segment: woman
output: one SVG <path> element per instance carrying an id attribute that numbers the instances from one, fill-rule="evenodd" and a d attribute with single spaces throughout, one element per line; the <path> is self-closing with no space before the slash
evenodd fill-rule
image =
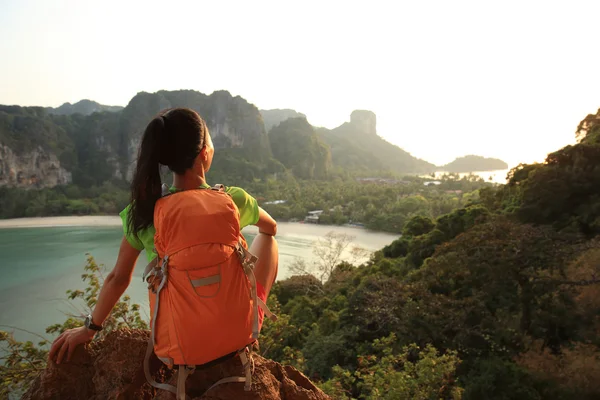
<path id="1" fill-rule="evenodd" d="M 95 307 L 85 326 L 65 331 L 54 341 L 48 357 L 58 364 L 70 360 L 74 350 L 78 345 L 91 341 L 114 306 L 130 284 L 134 268 L 141 250 L 145 250 L 149 261 L 155 258 L 153 217 L 155 205 L 161 194 L 160 165 L 166 165 L 173 173 L 173 185 L 169 190 L 173 192 L 209 187 L 205 176 L 212 163 L 214 148 L 205 122 L 195 111 L 184 108 L 175 108 L 160 113 L 148 125 L 143 135 L 135 174 L 132 183 L 132 202 L 120 213 L 123 223 L 124 234 L 115 266 L 104 282 Z M 256 225 L 259 231 L 250 248 L 250 252 L 259 258 L 254 270 L 257 283 L 257 296 L 265 302 L 276 278 L 278 267 L 278 248 L 274 237 L 276 233 L 276 223 L 270 215 L 257 205 L 257 201 L 241 188 L 231 187 L 226 189 L 239 210 L 240 228 L 250 225 Z"/>

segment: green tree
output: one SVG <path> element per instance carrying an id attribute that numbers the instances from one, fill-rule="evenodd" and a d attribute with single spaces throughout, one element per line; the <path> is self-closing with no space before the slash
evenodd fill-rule
<path id="1" fill-rule="evenodd" d="M 332 231 L 326 234 L 323 238 L 319 238 L 313 246 L 314 261 L 307 262 L 303 259 L 297 258 L 289 269 L 294 273 L 302 275 L 313 275 L 323 283 L 327 281 L 337 266 L 344 261 L 364 260 L 368 255 L 367 251 L 357 246 L 350 247 L 353 240 L 352 236 L 345 234 Z"/>
<path id="2" fill-rule="evenodd" d="M 429 218 L 421 215 L 418 215 L 413 217 L 409 220 L 405 226 L 403 231 L 403 235 L 410 236 L 419 236 L 428 233 L 435 227 L 435 223 Z"/>
<path id="3" fill-rule="evenodd" d="M 347 399 L 356 398 L 348 394 L 357 392 L 358 398 L 375 400 L 376 399 L 413 399 L 417 400 L 462 399 L 462 390 L 456 383 L 456 370 L 460 362 L 456 352 L 449 352 L 443 355 L 430 345 L 423 348 L 412 344 L 397 351 L 395 345 L 396 335 L 392 334 L 387 337 L 375 340 L 373 345 L 375 354 L 359 356 L 359 366 L 353 374 L 338 367 L 334 369 L 334 377 L 326 382 L 321 386 L 326 392 L 336 398 Z"/>

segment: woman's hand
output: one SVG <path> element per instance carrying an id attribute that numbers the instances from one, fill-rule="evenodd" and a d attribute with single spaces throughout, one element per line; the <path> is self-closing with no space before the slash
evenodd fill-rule
<path id="1" fill-rule="evenodd" d="M 64 332 L 54 341 L 49 353 L 49 358 L 59 364 L 62 362 L 66 353 L 66 362 L 69 362 L 76 347 L 92 340 L 96 332 L 83 326 L 74 329 L 70 329 Z"/>
<path id="2" fill-rule="evenodd" d="M 91 314 L 93 320 L 96 324 L 101 325 L 109 314 L 130 283 L 132 274 L 140 251 L 132 247 L 125 238 L 123 238 L 115 267 L 108 275 L 105 280 L 100 291 L 97 302 Z M 63 361 L 69 362 L 73 353 L 77 346 L 92 340 L 96 332 L 85 327 L 71 329 L 64 332 L 54 341 L 49 353 L 49 358 L 59 364 Z"/>

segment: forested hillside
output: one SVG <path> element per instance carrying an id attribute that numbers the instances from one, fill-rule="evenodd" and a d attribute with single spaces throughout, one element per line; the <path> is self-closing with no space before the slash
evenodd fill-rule
<path id="1" fill-rule="evenodd" d="M 509 184 L 501 187 L 481 189 L 478 198 L 466 206 L 434 219 L 416 215 L 406 224 L 401 238 L 372 256 L 371 260 L 359 267 L 341 262 L 327 277 L 324 283 L 309 275 L 295 276 L 278 283 L 269 302 L 280 314 L 280 321 L 266 326 L 270 341 L 265 344 L 267 356 L 301 367 L 311 378 L 323 380 L 322 387 L 336 399 L 532 399 L 600 399 L 600 224 L 600 113 L 588 117 L 579 134 L 579 143 L 549 154 L 544 164 L 520 165 L 511 172 Z M 319 261 L 303 268 L 318 276 L 327 268 L 327 262 Z"/>
<path id="2" fill-rule="evenodd" d="M 120 106 L 110 106 L 101 104 L 91 100 L 85 99 L 77 102 L 73 104 L 67 102 L 58 107 L 54 108 L 50 107 L 46 107 L 47 112 L 51 114 L 68 115 L 76 114 L 89 115 L 96 112 L 101 112 L 106 111 L 111 112 L 115 112 L 119 111 L 124 108 Z"/>

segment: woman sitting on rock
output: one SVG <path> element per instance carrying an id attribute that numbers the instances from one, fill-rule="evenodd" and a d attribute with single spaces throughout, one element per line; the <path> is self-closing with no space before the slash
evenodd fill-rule
<path id="1" fill-rule="evenodd" d="M 141 250 L 145 250 L 150 263 L 143 277 L 148 282 L 151 312 L 153 349 L 164 364 L 192 367 L 233 353 L 238 354 L 256 340 L 266 308 L 264 304 L 275 280 L 278 268 L 278 247 L 275 239 L 276 221 L 258 205 L 257 201 L 240 187 L 209 187 L 205 175 L 211 166 L 214 148 L 205 122 L 194 110 L 177 108 L 162 112 L 150 121 L 143 135 L 135 174 L 133 178 L 131 203 L 121 212 L 124 234 L 115 266 L 104 282 L 96 305 L 83 326 L 65 331 L 53 343 L 48 357 L 57 363 L 68 362 L 77 346 L 92 340 L 115 305 L 130 284 L 134 268 Z M 257 225 L 259 232 L 248 249 L 240 230 L 249 225 Z M 173 173 L 173 185 L 169 188 L 161 184 L 160 165 L 167 166 Z"/>

